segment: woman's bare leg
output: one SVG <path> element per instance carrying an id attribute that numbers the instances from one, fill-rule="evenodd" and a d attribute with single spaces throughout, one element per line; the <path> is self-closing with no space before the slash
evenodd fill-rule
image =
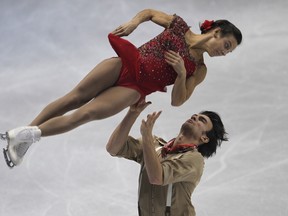
<path id="1" fill-rule="evenodd" d="M 30 124 L 32 126 L 37 126 L 52 118 L 63 115 L 67 112 L 77 108 L 83 105 L 88 102 L 96 96 L 101 92 L 107 88 L 111 87 L 118 79 L 122 64 L 120 58 L 111 58 L 101 62 L 90 72 L 86 75 L 74 89 L 64 96 L 51 103 L 44 108 L 40 113 Z"/>
<path id="2" fill-rule="evenodd" d="M 88 103 L 82 106 L 69 115 L 56 117 L 49 120 L 40 125 L 39 128 L 41 130 L 42 136 L 47 136 L 54 135 L 66 132 L 71 130 L 77 127 L 90 121 L 103 119 L 114 115 L 118 113 L 127 107 L 136 103 L 140 99 L 141 95 L 136 90 L 128 88 L 116 86 L 108 89 L 99 94 L 97 97 Z"/>

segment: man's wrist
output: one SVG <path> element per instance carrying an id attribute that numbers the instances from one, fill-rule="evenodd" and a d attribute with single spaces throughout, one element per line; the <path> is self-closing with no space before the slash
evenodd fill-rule
<path id="1" fill-rule="evenodd" d="M 152 145 L 154 141 L 153 142 L 153 137 L 151 132 L 146 132 L 148 133 L 143 132 L 145 133 L 142 132 L 142 139 L 143 143 L 147 144 L 151 143 L 149 144 Z"/>
<path id="2" fill-rule="evenodd" d="M 132 117 L 136 117 L 137 118 L 140 114 L 141 112 L 134 110 L 129 109 L 127 115 L 131 116 Z"/>

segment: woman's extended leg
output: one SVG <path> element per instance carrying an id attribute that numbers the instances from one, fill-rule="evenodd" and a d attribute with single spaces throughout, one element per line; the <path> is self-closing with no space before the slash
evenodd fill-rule
<path id="1" fill-rule="evenodd" d="M 40 113 L 30 124 L 32 126 L 37 126 L 54 117 L 63 115 L 67 112 L 77 108 L 83 105 L 88 102 L 104 90 L 112 86 L 118 79 L 122 64 L 120 58 L 111 58 L 101 62 L 90 72 L 86 75 L 74 89 L 64 96 L 51 103 L 44 108 Z"/>
<path id="2" fill-rule="evenodd" d="M 117 86 L 109 88 L 101 93 L 91 101 L 82 106 L 69 115 L 56 117 L 49 120 L 38 126 L 41 131 L 41 136 L 47 136 L 54 135 L 66 132 L 75 128 L 90 121 L 103 119 L 114 115 L 118 113 L 127 107 L 136 103 L 141 97 L 140 93 L 133 89 L 122 87 Z"/>
<path id="3" fill-rule="evenodd" d="M 32 143 L 39 141 L 41 136 L 45 136 L 54 135 L 66 132 L 90 121 L 109 117 L 119 112 L 125 108 L 136 103 L 140 99 L 141 95 L 139 92 L 133 89 L 117 86 L 113 86 L 99 93 L 94 99 L 80 107 L 71 114 L 59 116 L 50 119 L 39 125 L 39 127 L 22 127 L 16 128 L 7 132 L 9 139 L 9 143 L 6 149 L 4 149 L 4 155 L 8 166 L 11 167 L 19 165 L 22 161 L 24 156 Z"/>

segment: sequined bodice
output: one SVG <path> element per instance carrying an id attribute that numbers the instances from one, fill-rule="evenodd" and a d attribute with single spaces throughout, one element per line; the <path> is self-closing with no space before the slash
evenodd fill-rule
<path id="1" fill-rule="evenodd" d="M 196 65 L 195 63 L 189 54 L 189 49 L 185 40 L 185 34 L 189 29 L 189 28 L 185 21 L 180 17 L 175 15 L 175 17 L 171 23 L 170 26 L 157 36 L 148 42 L 139 47 L 138 49 L 140 53 L 140 67 L 139 82 L 151 85 L 155 85 L 160 91 L 164 91 L 164 88 L 169 85 L 174 84 L 177 74 L 174 70 L 172 66 L 168 65 L 165 61 L 164 57 L 164 53 L 169 50 L 172 50 L 179 53 L 184 60 L 185 66 L 187 73 L 187 77 L 190 77 L 193 73 L 195 71 Z"/>

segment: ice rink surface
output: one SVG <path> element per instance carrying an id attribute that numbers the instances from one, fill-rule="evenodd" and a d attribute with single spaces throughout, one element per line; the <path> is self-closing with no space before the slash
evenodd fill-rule
<path id="1" fill-rule="evenodd" d="M 28 124 L 45 105 L 68 92 L 101 60 L 116 55 L 107 40 L 107 34 L 119 25 L 128 21 L 138 12 L 145 8 L 152 8 L 172 14 L 176 13 L 185 19 L 195 33 L 199 33 L 198 23 L 206 19 L 228 19 L 241 29 L 243 36 L 243 43 L 233 53 L 224 57 L 210 58 L 205 54 L 205 60 L 208 70 L 206 80 L 197 88 L 189 101 L 181 107 L 170 107 L 170 87 L 167 93 L 156 93 L 147 97 L 153 102 L 142 115 L 133 128 L 131 133 L 136 137 L 140 136 L 139 128 L 140 122 L 149 112 L 162 110 L 163 112 L 155 126 L 154 133 L 168 139 L 177 134 L 182 123 L 192 114 L 204 110 L 213 110 L 221 114 L 231 141 L 225 142 L 213 158 L 206 160 L 205 170 L 201 181 L 191 198 L 198 216 L 288 216 L 288 145 L 287 141 L 288 127 L 288 66 L 287 62 L 288 50 L 288 0 L 244 0 L 240 1 L 218 0 L 180 0 L 176 1 L 164 0 L 145 0 L 141 1 L 119 0 L 96 1 L 88 0 L 51 0 L 47 1 L 31 0 L 0 0 L 0 6 L 0 117 L 0 132 Z M 137 184 L 139 168 L 138 164 L 123 159 L 113 158 L 106 152 L 105 145 L 110 134 L 123 117 L 127 110 L 106 120 L 89 123 L 63 135 L 45 138 L 30 148 L 22 165 L 11 170 L 6 165 L 1 154 L 0 161 L 0 216 L 93 216 L 97 215 L 114 216 L 137 216 Z M 150 21 L 138 27 L 128 39 L 138 46 L 162 31 L 161 27 L 157 26 Z M 5 142 L 1 142 L 2 147 L 6 146 Z"/>

